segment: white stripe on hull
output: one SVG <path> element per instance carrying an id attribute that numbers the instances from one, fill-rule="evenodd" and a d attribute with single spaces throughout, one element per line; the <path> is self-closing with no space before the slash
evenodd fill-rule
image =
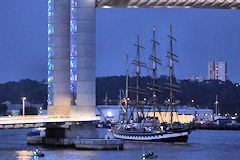
<path id="1" fill-rule="evenodd" d="M 115 137 L 115 138 L 127 140 L 141 140 L 143 141 L 146 140 L 144 141 L 148 140 L 146 141 L 151 140 L 157 140 L 171 138 L 175 138 L 183 136 L 186 136 L 190 133 L 186 132 L 182 132 L 180 133 L 165 134 L 161 135 L 147 136 L 135 136 L 121 135 L 113 133 L 113 134 Z"/>

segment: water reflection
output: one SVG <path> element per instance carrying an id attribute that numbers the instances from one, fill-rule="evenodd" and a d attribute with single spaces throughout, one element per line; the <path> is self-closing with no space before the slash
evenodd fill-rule
<path id="1" fill-rule="evenodd" d="M 84 151 L 72 149 L 60 149 L 54 148 L 56 149 L 50 148 L 48 150 L 43 153 L 46 153 L 44 159 L 49 160 L 55 159 L 60 160 L 66 160 L 70 159 L 77 160 L 95 160 L 99 158 L 96 155 L 96 151 Z"/>
<path id="2" fill-rule="evenodd" d="M 28 160 L 32 158 L 33 152 L 34 151 L 21 150 L 23 151 L 16 151 L 16 158 L 19 160 Z"/>
<path id="3" fill-rule="evenodd" d="M 208 159 L 215 160 L 239 159 L 240 155 L 240 142 L 240 131 L 224 131 L 198 130 L 190 135 L 188 143 L 179 144 L 167 143 L 124 143 L 125 150 L 119 151 L 111 151 L 105 150 L 101 151 L 89 150 L 76 150 L 73 148 L 66 148 L 44 147 L 39 146 L 39 149 L 45 154 L 45 158 L 39 158 L 39 160 L 107 160 L 138 160 L 142 158 L 142 154 L 148 151 L 152 151 L 162 160 L 186 160 L 191 159 L 204 160 Z M 37 146 L 28 146 L 26 143 L 26 135 L 28 131 L 22 130 L 2 130 L 0 133 L 0 160 L 28 160 L 33 159 L 33 152 Z"/>

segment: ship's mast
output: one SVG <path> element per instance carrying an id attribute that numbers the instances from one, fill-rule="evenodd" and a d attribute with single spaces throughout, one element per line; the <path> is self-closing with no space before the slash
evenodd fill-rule
<path id="1" fill-rule="evenodd" d="M 137 40 L 137 44 L 135 44 L 137 47 L 137 62 L 136 77 L 136 89 L 138 90 L 140 88 L 139 85 L 140 71 L 140 48 L 144 48 L 144 47 L 140 45 L 139 39 L 139 35 L 138 33 Z M 139 105 L 138 107 L 139 103 L 139 94 L 137 91 L 136 96 L 136 100 L 137 114 L 137 120 L 138 122 Z"/>
<path id="2" fill-rule="evenodd" d="M 170 97 L 171 111 L 171 122 L 170 120 L 171 124 L 171 128 L 172 127 L 173 119 L 173 92 L 174 91 L 170 90 Z M 170 58 L 170 66 L 169 64 L 170 70 L 170 85 L 173 84 L 173 67 L 174 69 L 173 60 L 174 59 Z M 169 35 L 170 39 L 170 53 L 171 57 L 173 56 L 173 52 L 172 43 L 173 39 L 172 34 L 172 26 L 170 26 L 170 37 Z"/>
<path id="3" fill-rule="evenodd" d="M 136 120 L 138 121 L 139 114 L 138 116 L 139 110 L 139 93 L 141 93 L 142 92 L 139 84 L 140 74 L 140 67 L 146 67 L 146 64 L 142 62 L 140 62 L 140 51 L 141 47 L 142 49 L 146 49 L 144 47 L 140 45 L 139 38 L 139 33 L 137 36 L 137 44 L 133 44 L 137 47 L 137 59 L 132 61 L 132 64 L 136 65 L 136 87 L 134 92 L 136 92 L 136 104 L 137 114 L 137 118 Z"/>
<path id="4" fill-rule="evenodd" d="M 173 84 L 174 68 L 174 62 L 173 64 L 174 60 L 176 62 L 180 62 L 177 60 L 178 56 L 173 53 L 173 40 L 175 41 L 177 40 L 173 37 L 172 32 L 172 25 L 170 25 L 170 34 L 168 35 L 170 39 L 170 48 L 168 52 L 167 57 L 168 57 L 170 62 L 169 63 L 170 75 L 170 79 L 169 84 L 166 84 L 170 87 L 165 87 L 170 90 L 170 93 L 168 102 L 170 105 L 171 112 L 171 116 L 170 123 L 172 128 L 173 120 L 173 108 L 175 103 L 173 95 L 173 92 L 181 92 L 177 89 L 179 89 L 179 86 Z"/>
<path id="5" fill-rule="evenodd" d="M 135 67 L 137 67 L 136 72 L 136 88 L 139 89 L 140 88 L 139 85 L 140 69 L 140 64 L 139 66 L 140 58 L 140 47 L 141 47 L 143 46 L 140 46 L 139 41 L 139 34 L 137 37 L 137 44 L 135 44 L 137 47 L 137 61 L 138 65 Z M 137 116 L 139 111 L 138 105 L 139 103 L 139 93 L 136 93 L 136 97 L 137 111 Z"/>
<path id="6" fill-rule="evenodd" d="M 125 114 L 125 122 L 127 122 L 128 110 L 128 70 L 129 72 L 128 67 L 128 53 L 126 56 L 126 84 L 125 99 L 125 111 L 126 109 Z"/>
<path id="7" fill-rule="evenodd" d="M 153 52 L 152 56 L 149 57 L 150 61 L 151 59 L 153 63 L 152 69 L 153 77 L 152 85 L 151 83 L 152 87 L 149 89 L 153 91 L 153 115 L 154 113 L 153 118 L 153 126 L 155 129 L 156 125 L 156 99 L 157 99 L 156 92 L 157 91 L 156 87 L 158 87 L 156 83 L 156 77 L 157 63 L 160 64 L 161 64 L 160 59 L 159 60 L 156 56 L 156 44 L 160 45 L 160 43 L 155 40 L 155 27 L 153 30 L 153 39 L 150 40 L 153 42 Z"/>

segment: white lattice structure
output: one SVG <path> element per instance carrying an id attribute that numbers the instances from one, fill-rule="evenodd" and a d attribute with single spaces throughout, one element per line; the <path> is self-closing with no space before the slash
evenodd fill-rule
<path id="1" fill-rule="evenodd" d="M 229 9 L 240 9 L 240 0 L 97 0 L 97 7 L 109 8 L 113 7 L 132 8 L 179 8 L 210 8 Z"/>

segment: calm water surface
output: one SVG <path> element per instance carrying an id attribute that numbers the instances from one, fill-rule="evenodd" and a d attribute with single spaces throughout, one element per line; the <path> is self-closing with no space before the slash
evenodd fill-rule
<path id="1" fill-rule="evenodd" d="M 141 160 L 141 156 L 144 151 L 150 150 L 155 152 L 159 156 L 158 160 L 225 160 L 240 160 L 240 131 L 227 131 L 205 130 L 198 130 L 192 132 L 189 138 L 189 142 L 180 144 L 157 143 L 143 143 L 125 143 L 125 150 L 121 151 L 82 151 L 73 149 L 65 148 L 45 148 L 41 147 L 41 149 L 45 154 L 45 158 L 39 158 L 39 160 Z M 32 159 L 33 151 L 36 147 L 26 145 L 26 134 L 30 130 L 0 130 L 0 160 L 27 160 Z"/>

